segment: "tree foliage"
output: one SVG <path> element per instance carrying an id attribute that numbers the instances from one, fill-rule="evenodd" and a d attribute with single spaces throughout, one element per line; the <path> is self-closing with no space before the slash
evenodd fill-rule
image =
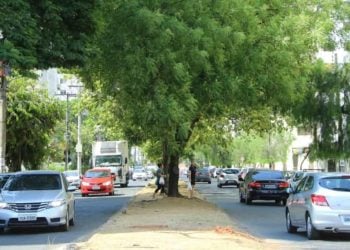
<path id="1" fill-rule="evenodd" d="M 95 25 L 92 18 L 92 14 L 97 4 L 97 0 L 45 0 L 41 1 L 31 0 L 0 0 L 0 27 L 4 40 L 0 44 L 0 59 L 6 61 L 13 67 L 20 69 L 25 69 L 57 67 L 61 66 L 70 67 L 82 65 L 85 60 L 85 48 L 90 35 L 95 31 Z"/>
<path id="2" fill-rule="evenodd" d="M 101 84 L 104 95 L 113 97 L 118 104 L 115 110 L 128 137 L 142 141 L 150 140 L 161 145 L 164 160 L 169 172 L 169 195 L 177 195 L 178 161 L 191 137 L 195 128 L 202 120 L 226 117 L 240 118 L 255 109 L 268 110 L 275 116 L 289 112 L 305 90 L 308 70 L 314 54 L 325 41 L 328 34 L 335 26 L 330 18 L 334 1 L 309 1 L 281 0 L 271 1 L 223 0 L 219 1 L 199 0 L 170 1 L 165 0 L 118 0 L 109 2 L 110 6 L 106 12 L 102 9 L 100 15 L 99 33 L 92 47 L 95 53 L 87 67 L 88 79 L 93 80 L 90 84 L 90 88 L 94 89 L 94 83 Z"/>
<path id="3" fill-rule="evenodd" d="M 16 76 L 11 82 L 8 92 L 8 113 L 7 120 L 6 161 L 11 171 L 20 171 L 22 164 L 28 169 L 39 169 L 42 162 L 48 154 L 49 150 L 48 145 L 56 124 L 59 120 L 63 119 L 63 107 L 54 99 L 49 97 L 47 91 L 38 88 L 36 82 L 31 79 Z"/>

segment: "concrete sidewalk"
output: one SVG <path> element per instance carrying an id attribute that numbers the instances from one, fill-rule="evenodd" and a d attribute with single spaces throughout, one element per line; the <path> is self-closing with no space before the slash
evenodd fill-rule
<path id="1" fill-rule="evenodd" d="M 106 223 L 86 242 L 77 244 L 78 249 L 85 250 L 126 249 L 162 249 L 179 250 L 218 249 L 222 250 L 229 249 L 282 249 L 280 245 L 268 244 L 247 234 L 241 232 L 235 229 L 234 222 L 230 219 L 228 215 L 214 205 L 202 199 L 197 192 L 194 199 L 187 199 L 186 183 L 180 181 L 179 186 L 179 191 L 185 198 L 176 198 L 159 196 L 154 199 L 152 195 L 155 188 L 153 184 L 144 188 L 137 194 L 123 211 L 116 214 Z"/>

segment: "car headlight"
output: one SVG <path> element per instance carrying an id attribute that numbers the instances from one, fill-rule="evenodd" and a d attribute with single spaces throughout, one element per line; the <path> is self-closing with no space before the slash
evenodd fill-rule
<path id="1" fill-rule="evenodd" d="M 0 209 L 3 209 L 8 208 L 8 204 L 5 202 L 0 202 Z"/>
<path id="2" fill-rule="evenodd" d="M 108 182 L 104 182 L 103 185 L 107 186 L 111 184 L 111 181 L 106 181 Z"/>
<path id="3" fill-rule="evenodd" d="M 55 200 L 57 201 L 53 201 L 49 203 L 49 206 L 52 207 L 58 207 L 63 205 L 67 203 L 66 202 L 65 200 Z"/>
<path id="4" fill-rule="evenodd" d="M 89 183 L 87 182 L 82 181 L 84 182 L 80 183 L 84 186 L 89 186 Z"/>

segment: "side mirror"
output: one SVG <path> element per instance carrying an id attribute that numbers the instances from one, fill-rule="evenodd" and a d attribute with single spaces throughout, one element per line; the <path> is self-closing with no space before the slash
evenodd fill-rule
<path id="1" fill-rule="evenodd" d="M 292 194 L 293 192 L 293 188 L 290 187 L 286 189 L 286 191 L 288 194 Z"/>

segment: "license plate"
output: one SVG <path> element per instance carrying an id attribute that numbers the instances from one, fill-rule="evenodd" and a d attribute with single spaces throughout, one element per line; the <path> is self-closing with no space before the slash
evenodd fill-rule
<path id="1" fill-rule="evenodd" d="M 36 214 L 22 214 L 24 215 L 20 215 L 18 218 L 18 221 L 36 221 L 37 219 L 37 218 Z"/>
<path id="2" fill-rule="evenodd" d="M 344 224 L 350 224 L 350 215 L 342 215 L 341 217 Z"/>
<path id="3" fill-rule="evenodd" d="M 100 190 L 100 186 L 96 185 L 95 185 L 91 188 L 94 190 Z"/>
<path id="4" fill-rule="evenodd" d="M 267 189 L 275 189 L 276 187 L 276 185 L 265 185 L 263 186 Z"/>

